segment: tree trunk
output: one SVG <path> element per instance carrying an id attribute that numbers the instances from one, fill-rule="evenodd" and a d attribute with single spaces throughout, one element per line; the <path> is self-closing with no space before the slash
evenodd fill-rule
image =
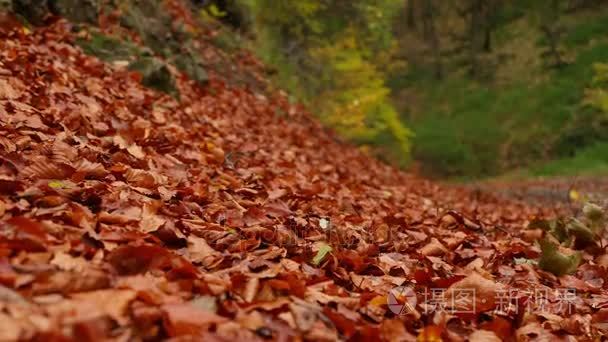
<path id="1" fill-rule="evenodd" d="M 440 44 L 438 35 L 436 30 L 435 23 L 435 8 L 432 0 L 425 0 L 424 3 L 422 20 L 423 18 L 423 26 L 425 39 L 429 42 L 430 47 L 432 51 L 434 62 L 434 74 L 437 79 L 443 79 L 443 69 L 441 57 Z"/>
<path id="2" fill-rule="evenodd" d="M 549 45 L 549 49 L 545 55 L 552 57 L 553 61 L 552 66 L 560 68 L 566 64 L 563 59 L 559 50 L 559 43 L 558 34 L 552 28 L 547 25 L 543 25 L 541 28 L 547 39 Z"/>
<path id="3" fill-rule="evenodd" d="M 474 0 L 470 8 L 470 12 L 469 35 L 470 71 L 471 76 L 476 77 L 479 73 L 479 63 L 478 56 L 484 46 L 485 34 L 484 15 L 483 10 L 484 4 L 484 0 Z"/>
<path id="4" fill-rule="evenodd" d="M 408 29 L 413 30 L 415 30 L 417 25 L 416 24 L 416 9 L 417 7 L 416 0 L 406 0 L 407 2 L 406 6 L 407 24 Z"/>
<path id="5" fill-rule="evenodd" d="M 560 68 L 566 64 L 559 49 L 559 38 L 560 34 L 558 24 L 560 17 L 560 0 L 552 0 L 550 11 L 541 27 L 541 31 L 544 33 L 549 45 L 548 51 L 543 54 L 553 59 L 553 62 L 551 66 Z"/>

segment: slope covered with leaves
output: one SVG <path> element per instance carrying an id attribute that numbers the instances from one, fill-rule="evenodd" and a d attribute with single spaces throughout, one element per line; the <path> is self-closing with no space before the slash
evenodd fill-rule
<path id="1" fill-rule="evenodd" d="M 537 208 L 454 187 L 444 187 L 398 171 L 339 141 L 306 113 L 279 94 L 265 96 L 227 83 L 220 74 L 210 73 L 206 87 L 177 74 L 178 99 L 140 86 L 138 74 L 81 53 L 69 24 L 61 20 L 51 26 L 30 31 L 14 25 L 0 31 L 0 340 L 131 340 L 173 338 L 180 340 L 383 340 L 388 341 L 439 340 L 470 341 L 597 338 L 607 331 L 602 324 L 608 303 L 606 262 L 602 247 L 582 254 L 583 263 L 572 275 L 554 276 L 529 263 L 541 253 L 530 232 L 522 230 L 531 218 L 555 215 L 554 209 Z M 415 288 L 418 303 L 399 316 L 386 305 L 389 291 L 400 284 Z M 424 295 L 432 289 L 452 289 L 440 300 L 454 304 L 449 295 L 459 289 L 474 289 L 475 301 L 458 302 L 459 307 L 431 307 Z M 556 305 L 559 288 L 575 288 L 574 307 Z M 517 294 L 506 307 L 500 307 L 496 295 L 507 290 Z M 538 289 L 546 292 L 549 305 L 541 306 L 530 299 Z M 527 310 L 512 308 L 528 302 Z"/>

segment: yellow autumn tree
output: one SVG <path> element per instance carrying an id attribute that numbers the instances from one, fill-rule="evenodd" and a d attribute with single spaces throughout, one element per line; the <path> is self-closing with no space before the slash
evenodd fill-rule
<path id="1" fill-rule="evenodd" d="M 312 0 L 246 0 L 254 15 L 261 54 L 269 64 L 277 68 L 279 82 L 300 100 L 308 104 L 324 123 L 333 128 L 344 137 L 365 145 L 388 147 L 392 155 L 401 162 L 409 160 L 411 131 L 402 123 L 390 100 L 390 91 L 385 82 L 385 76 L 381 69 L 390 57 L 394 43 L 390 28 L 392 17 L 402 2 L 393 0 L 383 0 L 375 2 L 353 0 L 348 2 L 333 1 L 323 2 Z"/>

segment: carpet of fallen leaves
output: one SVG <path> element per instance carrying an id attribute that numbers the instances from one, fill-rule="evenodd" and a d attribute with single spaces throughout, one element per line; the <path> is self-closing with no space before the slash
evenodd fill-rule
<path id="1" fill-rule="evenodd" d="M 607 330 L 608 304 L 606 258 L 588 255 L 575 274 L 557 277 L 521 260 L 538 258 L 540 249 L 523 229 L 531 218 L 553 216 L 560 209 L 540 208 L 457 187 L 441 185 L 395 170 L 334 137 L 304 111 L 280 95 L 266 96 L 228 85 L 218 74 L 202 89 L 182 75 L 178 81 L 181 100 L 141 87 L 136 74 L 101 62 L 75 48 L 69 24 L 61 22 L 30 32 L 19 28 L 0 32 L 0 340 L 78 341 L 159 339 L 221 341 L 254 340 L 515 341 L 598 340 Z M 416 296 L 414 305 L 395 315 L 386 304 L 390 289 L 400 285 L 410 286 Z M 440 299 L 442 304 L 454 303 L 454 289 L 474 290 L 475 298 L 457 302 L 458 307 L 433 307 L 425 297 L 432 289 L 447 289 Z M 576 289 L 571 307 L 557 298 L 562 288 Z M 539 290 L 547 295 L 543 304 L 532 300 Z M 497 293 L 511 293 L 506 306 Z"/>

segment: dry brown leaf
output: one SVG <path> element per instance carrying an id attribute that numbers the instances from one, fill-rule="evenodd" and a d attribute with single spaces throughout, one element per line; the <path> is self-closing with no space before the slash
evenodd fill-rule
<path id="1" fill-rule="evenodd" d="M 469 342 L 500 342 L 502 341 L 494 332 L 486 330 L 475 330 L 469 337 Z"/>
<path id="2" fill-rule="evenodd" d="M 417 342 L 416 336 L 408 332 L 405 326 L 404 322 L 398 319 L 388 319 L 381 322 L 380 328 L 380 334 L 381 338 L 385 341 L 406 342 Z"/>
<path id="3" fill-rule="evenodd" d="M 190 235 L 188 238 L 188 252 L 189 258 L 192 262 L 201 264 L 208 269 L 212 268 L 219 263 L 223 259 L 221 254 L 210 246 L 205 239 Z"/>
<path id="4" fill-rule="evenodd" d="M 149 202 L 144 204 L 141 213 L 141 218 L 139 222 L 139 228 L 141 232 L 148 233 L 153 232 L 157 230 L 167 221 L 155 213 L 159 210 L 158 209 L 163 204 L 159 202 Z"/>
<path id="5" fill-rule="evenodd" d="M 448 251 L 446 247 L 436 238 L 432 238 L 430 242 L 426 245 L 420 249 L 420 253 L 425 256 L 440 256 L 446 254 Z"/>
<path id="6" fill-rule="evenodd" d="M 499 298 L 501 292 L 505 291 L 507 288 L 503 285 L 492 280 L 485 278 L 476 272 L 473 272 L 465 278 L 451 285 L 445 292 L 445 302 L 453 310 L 459 312 L 469 312 L 478 313 L 488 311 L 494 309 L 496 305 L 496 299 Z"/>
<path id="7" fill-rule="evenodd" d="M 166 178 L 153 172 L 137 169 L 129 168 L 125 175 L 127 182 L 135 186 L 149 189 L 153 189 L 158 186 L 164 183 Z"/>
<path id="8" fill-rule="evenodd" d="M 68 178 L 74 171 L 74 169 L 64 164 L 59 164 L 55 163 L 48 159 L 44 157 L 38 157 L 34 159 L 31 164 L 30 164 L 21 171 L 20 175 L 27 178 L 46 179 L 55 179 L 60 180 Z"/>
<path id="9" fill-rule="evenodd" d="M 196 308 L 196 307 L 189 304 L 170 304 L 162 306 L 163 316 L 163 323 L 166 330 L 170 336 L 197 335 L 211 328 L 211 327 L 228 321 L 227 319 L 210 312 Z"/>
<path id="10" fill-rule="evenodd" d="M 0 98 L 3 99 L 15 99 L 19 97 L 20 93 L 15 89 L 10 84 L 7 79 L 1 78 L 0 79 Z"/>
<path id="11" fill-rule="evenodd" d="M 94 163 L 89 161 L 85 159 L 80 159 L 73 164 L 76 173 L 82 173 L 85 177 L 89 177 L 95 179 L 101 179 L 106 176 L 108 172 L 102 164 L 98 163 Z"/>
<path id="12" fill-rule="evenodd" d="M 77 293 L 70 296 L 70 299 L 48 305 L 47 308 L 48 312 L 57 317 L 62 317 L 65 322 L 81 322 L 90 320 L 105 316 L 110 317 L 121 325 L 126 323 L 128 315 L 128 307 L 131 301 L 135 299 L 137 295 L 135 291 L 125 290 L 107 289 L 109 290 L 101 290 L 90 292 Z"/>
<path id="13" fill-rule="evenodd" d="M 534 322 L 535 323 L 530 323 L 520 328 L 516 332 L 516 337 L 517 341 L 528 342 L 550 342 L 558 340 L 557 336 L 551 333 L 546 330 L 538 323 Z"/>

